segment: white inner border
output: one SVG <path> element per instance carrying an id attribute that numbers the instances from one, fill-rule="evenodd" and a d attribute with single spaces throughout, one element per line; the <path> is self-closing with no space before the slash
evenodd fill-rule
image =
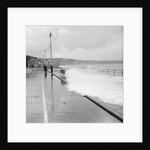
<path id="1" fill-rule="evenodd" d="M 142 142 L 142 8 L 8 8 L 8 142 Z M 58 124 L 53 123 L 51 124 L 44 124 L 40 123 L 26 124 L 26 72 L 25 68 L 26 64 L 25 34 L 25 25 L 124 25 L 124 98 L 124 123 L 120 124 L 105 123 L 73 124 Z"/>

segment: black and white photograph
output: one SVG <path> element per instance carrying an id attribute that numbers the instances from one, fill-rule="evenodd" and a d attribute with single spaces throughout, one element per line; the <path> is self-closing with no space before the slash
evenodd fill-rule
<path id="1" fill-rule="evenodd" d="M 54 8 L 43 7 L 39 8 L 9 8 L 8 11 L 8 97 L 8 142 L 65 142 L 142 142 L 142 115 L 143 107 L 142 94 L 142 8 Z"/>
<path id="2" fill-rule="evenodd" d="M 123 104 L 124 100 L 123 95 L 123 26 L 115 26 L 88 25 L 84 26 L 80 25 L 76 26 L 70 25 L 59 26 L 45 25 L 25 25 L 26 41 L 26 123 L 123 123 Z"/>

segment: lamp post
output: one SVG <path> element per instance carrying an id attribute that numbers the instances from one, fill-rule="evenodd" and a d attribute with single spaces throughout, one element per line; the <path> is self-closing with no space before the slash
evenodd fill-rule
<path id="1" fill-rule="evenodd" d="M 53 69 L 52 56 L 52 48 L 51 35 L 52 37 L 51 31 L 49 36 L 50 38 L 50 52 L 51 64 L 51 73 L 53 73 Z"/>
<path id="2" fill-rule="evenodd" d="M 45 54 L 45 59 L 46 57 L 46 50 L 44 50 Z"/>

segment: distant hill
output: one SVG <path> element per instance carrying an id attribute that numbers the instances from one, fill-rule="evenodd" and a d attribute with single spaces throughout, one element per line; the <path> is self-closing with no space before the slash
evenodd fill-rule
<path id="1" fill-rule="evenodd" d="M 97 64 L 106 64 L 115 63 L 113 64 L 119 63 L 123 63 L 123 61 L 121 60 L 105 60 L 101 61 L 93 60 L 80 60 L 76 59 L 60 58 L 53 58 L 53 64 L 54 66 L 58 66 L 73 65 L 90 65 L 94 64 L 92 65 Z M 28 66 L 28 61 L 32 58 L 40 60 L 38 61 L 43 61 L 44 63 L 45 58 L 39 58 L 32 56 L 26 55 L 26 66 Z M 50 61 L 50 58 L 46 58 L 47 61 Z"/>
<path id="2" fill-rule="evenodd" d="M 89 65 L 96 64 L 105 64 L 116 63 L 114 64 L 119 63 L 123 63 L 123 61 L 119 60 L 114 60 L 116 61 L 112 60 L 107 61 L 109 60 L 102 61 L 90 60 L 79 60 L 75 59 L 61 58 L 53 58 L 53 65 L 56 66 L 72 65 L 86 65 L 91 64 Z M 50 61 L 50 58 L 45 59 L 48 61 Z"/>

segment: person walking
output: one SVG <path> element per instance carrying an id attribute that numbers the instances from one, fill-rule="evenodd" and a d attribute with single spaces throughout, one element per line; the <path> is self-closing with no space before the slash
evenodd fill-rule
<path id="1" fill-rule="evenodd" d="M 44 63 L 44 65 L 45 77 L 47 77 L 47 67 Z"/>

